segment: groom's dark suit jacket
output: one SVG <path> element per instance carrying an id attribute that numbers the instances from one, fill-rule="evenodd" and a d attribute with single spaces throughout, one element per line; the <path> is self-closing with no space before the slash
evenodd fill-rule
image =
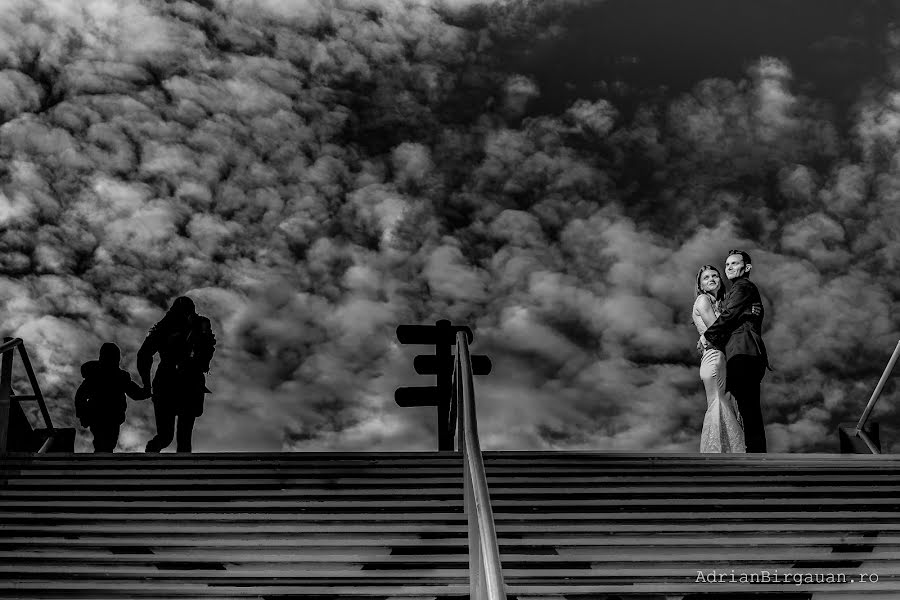
<path id="1" fill-rule="evenodd" d="M 764 312 L 761 296 L 756 286 L 746 277 L 735 279 L 724 299 L 724 306 L 720 315 L 704 333 L 705 338 L 712 346 L 725 353 L 727 359 L 740 355 L 759 356 L 768 367 L 768 358 L 761 334 Z"/>

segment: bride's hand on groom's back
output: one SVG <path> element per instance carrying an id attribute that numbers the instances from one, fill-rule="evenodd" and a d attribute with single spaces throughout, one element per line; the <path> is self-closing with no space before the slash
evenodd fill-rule
<path id="1" fill-rule="evenodd" d="M 712 347 L 710 343 L 705 339 L 705 336 L 701 335 L 697 343 L 697 348 L 698 352 L 702 353 L 706 350 Z"/>

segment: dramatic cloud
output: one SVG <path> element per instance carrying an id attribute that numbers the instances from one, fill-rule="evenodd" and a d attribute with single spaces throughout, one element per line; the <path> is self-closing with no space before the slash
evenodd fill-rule
<path id="1" fill-rule="evenodd" d="M 856 420 L 898 338 L 896 267 L 900 250 L 900 91 L 894 84 L 866 85 L 845 115 L 808 85 L 776 51 L 756 56 L 740 77 L 703 77 L 685 92 L 622 96 L 636 84 L 600 80 L 580 97 L 547 111 L 560 95 L 521 63 L 508 65 L 504 52 L 511 40 L 547 46 L 563 42 L 567 19 L 591 3 L 469 0 L 219 0 L 206 2 L 9 0 L 0 7 L 0 331 L 25 340 L 56 425 L 76 426 L 72 401 L 81 363 L 94 358 L 103 342 L 116 341 L 132 374 L 140 342 L 176 296 L 187 294 L 211 321 L 218 340 L 205 409 L 194 435 L 196 450 L 424 450 L 436 447 L 434 409 L 400 409 L 392 399 L 396 386 L 430 384 L 413 372 L 412 358 L 428 348 L 400 346 L 393 332 L 399 323 L 431 323 L 443 317 L 475 328 L 474 352 L 491 356 L 495 370 L 475 383 L 485 448 L 570 448 L 621 451 L 696 451 L 705 406 L 690 315 L 696 269 L 704 263 L 721 264 L 730 247 L 749 250 L 768 314 L 764 334 L 775 369 L 763 381 L 764 406 L 772 451 L 834 451 L 837 423 Z M 150 402 L 130 402 L 119 448 L 138 452 L 155 431 Z M 876 413 L 887 448 L 896 447 L 897 388 L 891 382 Z M 886 82 L 900 66 L 891 37 L 885 37 Z M 77 450 L 90 448 L 90 432 L 79 428 Z"/>

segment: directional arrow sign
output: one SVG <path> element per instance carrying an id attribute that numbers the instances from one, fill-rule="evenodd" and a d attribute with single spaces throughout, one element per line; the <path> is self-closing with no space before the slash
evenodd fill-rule
<path id="1" fill-rule="evenodd" d="M 473 375 L 485 375 L 490 374 L 492 367 L 492 363 L 489 357 L 485 355 L 470 355 Z"/>
<path id="2" fill-rule="evenodd" d="M 440 321 L 437 323 L 447 323 L 447 326 L 433 325 L 399 325 L 396 330 L 397 340 L 403 344 L 418 344 L 425 345 L 446 344 L 450 345 L 455 343 L 457 331 L 464 331 L 467 337 L 467 341 L 471 344 L 473 337 L 472 330 L 466 326 L 459 326 L 455 327 L 449 326 L 449 321 Z"/>
<path id="3" fill-rule="evenodd" d="M 423 387 L 401 387 L 395 390 L 395 400 L 398 405 L 402 407 L 438 406 L 440 402 L 441 392 L 437 386 L 427 386 Z M 449 401 L 449 396 L 445 401 Z"/>
<path id="4" fill-rule="evenodd" d="M 400 343 L 405 344 L 413 344 L 432 345 L 439 343 L 438 336 L 438 331 L 436 327 L 432 325 L 399 325 L 396 330 L 397 338 Z"/>

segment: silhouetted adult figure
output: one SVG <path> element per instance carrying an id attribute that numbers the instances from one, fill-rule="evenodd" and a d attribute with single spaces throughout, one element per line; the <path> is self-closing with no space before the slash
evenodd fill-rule
<path id="1" fill-rule="evenodd" d="M 121 424 L 125 421 L 127 401 L 126 394 L 136 400 L 143 400 L 150 397 L 150 387 L 140 388 L 132 379 L 129 373 L 119 367 L 121 356 L 120 350 L 115 343 L 105 343 L 100 348 L 99 359 L 84 363 L 80 368 L 84 380 L 76 391 L 75 400 L 76 415 L 79 419 L 83 427 L 89 427 L 94 437 L 93 442 L 94 452 L 113 452 L 117 444 Z"/>
<path id="2" fill-rule="evenodd" d="M 726 389 L 734 396 L 743 420 L 747 453 L 765 453 L 767 448 L 766 438 L 760 403 L 760 383 L 769 365 L 767 353 L 761 334 L 764 312 L 761 296 L 756 285 L 750 281 L 749 276 L 752 265 L 750 255 L 742 250 L 730 250 L 726 259 L 725 272 L 732 285 L 725 296 L 721 313 L 702 335 L 700 341 L 704 348 L 713 347 L 726 354 Z"/>
<path id="3" fill-rule="evenodd" d="M 215 340 L 209 319 L 196 314 L 193 301 L 184 295 L 175 299 L 166 315 L 153 326 L 138 352 L 137 365 L 141 379 L 145 386 L 149 383 L 154 354 L 159 353 L 160 361 L 152 382 L 152 393 L 157 431 L 155 436 L 147 444 L 145 452 L 159 452 L 170 444 L 175 436 L 177 452 L 190 452 L 192 432 L 195 420 L 203 411 L 204 394 L 209 392 L 205 385 L 205 378 L 214 350 Z"/>

